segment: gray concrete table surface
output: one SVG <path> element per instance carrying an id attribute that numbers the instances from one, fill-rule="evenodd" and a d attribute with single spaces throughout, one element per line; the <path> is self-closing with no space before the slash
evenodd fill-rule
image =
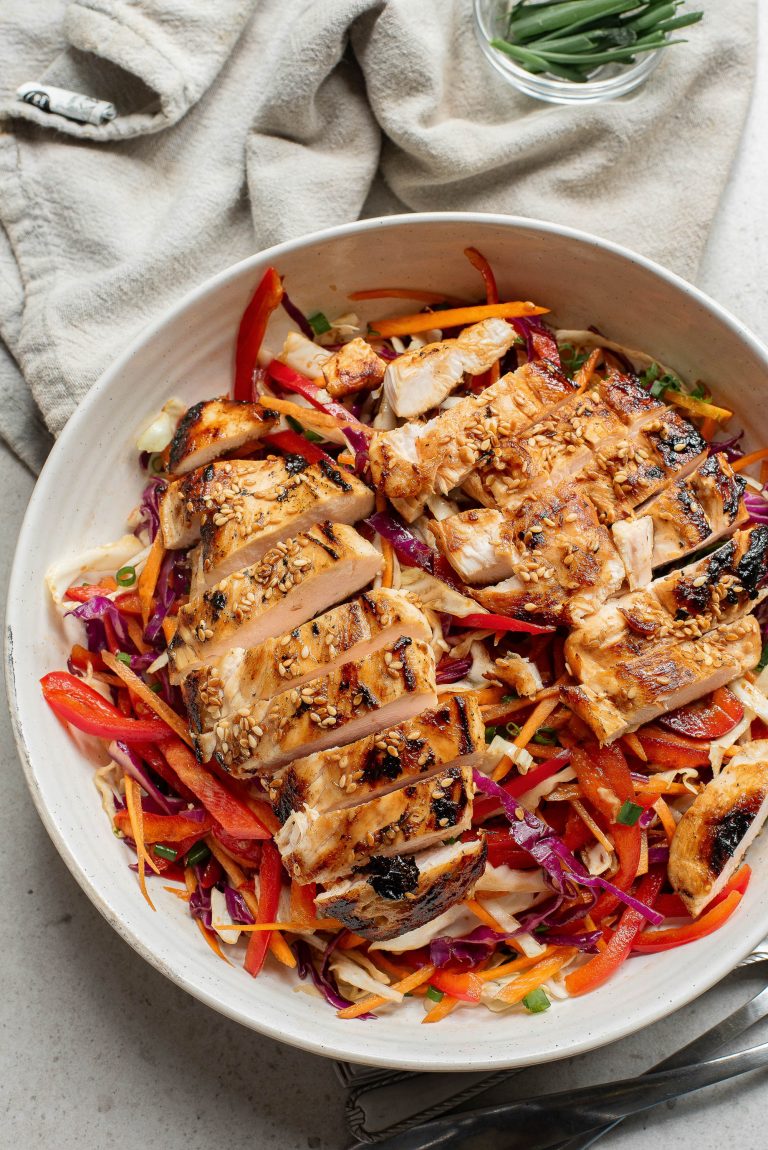
<path id="1" fill-rule="evenodd" d="M 217 1015 L 163 978 L 120 940 L 85 897 L 54 851 L 26 791 L 3 700 L 0 717 L 0 901 L 3 930 L 0 991 L 0 1147 L 94 1150 L 113 1146 L 191 1150 L 211 1146 L 245 1145 L 293 1150 L 339 1150 L 349 1143 L 343 1116 L 344 1095 L 329 1062 L 259 1036 Z M 715 223 L 698 284 L 768 340 L 765 269 L 768 265 L 768 74 L 761 70 L 739 156 Z M 765 1122 L 766 1080 L 759 1073 L 633 1120 L 602 1143 L 616 1150 L 644 1150 L 650 1136 L 657 1144 L 714 1150 L 727 1143 L 743 1150 L 763 1150 L 768 1144 Z M 761 965 L 735 976 L 688 1008 L 637 1035 L 590 1055 L 525 1072 L 514 1081 L 514 1094 L 541 1092 L 638 1073 L 719 1017 L 761 979 Z M 0 447 L 0 588 L 4 602 L 13 548 L 34 480 L 15 459 Z M 482 1102 L 503 1096 L 499 1090 Z"/>

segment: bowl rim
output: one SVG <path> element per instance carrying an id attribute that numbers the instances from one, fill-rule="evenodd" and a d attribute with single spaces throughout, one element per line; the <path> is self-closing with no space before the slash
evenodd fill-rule
<path id="1" fill-rule="evenodd" d="M 476 212 L 423 212 L 371 218 L 312 232 L 257 252 L 205 279 L 142 329 L 104 372 L 77 406 L 46 461 L 25 512 L 14 553 L 5 610 L 4 651 L 8 702 L 17 750 L 35 807 L 60 857 L 93 905 L 124 940 L 158 971 L 213 1010 L 263 1035 L 318 1055 L 379 1067 L 442 1072 L 478 1071 L 537 1065 L 576 1055 L 616 1041 L 648 1026 L 692 1001 L 731 971 L 764 937 L 768 921 L 744 933 L 733 947 L 691 978 L 672 1004 L 661 996 L 649 1006 L 640 1023 L 630 1017 L 614 1018 L 595 1041 L 591 1031 L 537 1059 L 515 1058 L 502 1038 L 495 1055 L 451 1062 L 449 1047 L 443 1056 L 424 1057 L 423 1051 L 409 1054 L 406 1043 L 398 1057 L 378 1056 L 355 1043 L 354 1053 L 330 1036 L 326 1042 L 310 1028 L 300 1033 L 288 1033 L 219 998 L 201 981 L 170 963 L 116 914 L 82 865 L 42 799 L 35 772 L 24 738 L 14 659 L 14 633 L 23 634 L 23 621 L 16 616 L 16 604 L 23 579 L 28 535 L 43 498 L 42 479 L 105 393 L 137 352 L 194 303 L 254 266 L 278 262 L 283 255 L 329 240 L 380 229 L 443 224 L 492 225 L 553 235 L 586 243 L 635 264 L 685 293 L 739 337 L 768 369 L 768 348 L 734 315 L 695 286 L 654 261 L 619 244 L 575 228 L 521 216 Z"/>

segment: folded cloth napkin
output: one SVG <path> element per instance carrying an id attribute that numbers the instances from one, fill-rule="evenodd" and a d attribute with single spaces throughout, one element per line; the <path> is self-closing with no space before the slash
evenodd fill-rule
<path id="1" fill-rule="evenodd" d="M 144 325 L 206 276 L 271 243 L 368 214 L 422 209 L 502 211 L 578 226 L 622 242 L 692 278 L 737 144 L 752 81 L 756 0 L 697 0 L 706 12 L 685 46 L 671 49 L 645 87 L 615 102 L 578 108 L 543 105 L 513 90 L 487 66 L 473 35 L 471 0 L 107 0 L 50 0 L 45 6 L 6 0 L 0 17 L 0 288 L 0 433 L 33 468 L 39 466 L 50 441 L 98 376 Z M 103 125 L 79 124 L 14 99 L 18 84 L 42 82 L 115 103 L 118 117 Z"/>

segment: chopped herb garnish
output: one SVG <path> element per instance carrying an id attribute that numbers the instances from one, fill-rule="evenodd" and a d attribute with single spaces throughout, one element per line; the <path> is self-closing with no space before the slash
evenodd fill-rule
<path id="1" fill-rule="evenodd" d="M 332 326 L 323 312 L 318 312 L 308 317 L 308 321 L 312 329 L 316 335 L 324 334 L 331 330 Z"/>
<path id="2" fill-rule="evenodd" d="M 622 805 L 617 815 L 616 822 L 628 826 L 634 826 L 642 814 L 644 809 L 641 805 L 635 803 L 630 800 L 626 800 Z"/>
<path id="3" fill-rule="evenodd" d="M 663 373 L 659 363 L 653 362 L 640 377 L 640 383 L 648 390 L 650 395 L 655 398 L 662 398 L 666 391 L 670 391 L 687 394 L 691 394 L 693 398 L 704 398 L 704 391 L 699 384 L 692 394 L 686 392 L 682 382 L 678 377 L 670 373 Z M 695 393 L 700 390 L 700 394 Z"/>
<path id="4" fill-rule="evenodd" d="M 497 733 L 497 727 L 493 726 L 487 726 L 485 729 L 485 739 L 486 743 L 491 743 Z"/>
<path id="5" fill-rule="evenodd" d="M 289 425 L 294 431 L 303 436 L 310 442 L 323 442 L 323 438 L 311 430 L 305 427 L 297 420 L 291 416 L 287 416 L 286 420 Z"/>
<path id="6" fill-rule="evenodd" d="M 116 572 L 115 579 L 119 586 L 126 587 L 132 586 L 136 581 L 136 572 L 134 566 L 123 566 Z"/>
<path id="7" fill-rule="evenodd" d="M 122 652 L 116 652 L 116 656 L 117 660 L 126 665 L 130 666 L 131 661 L 131 657 L 128 653 Z"/>
<path id="8" fill-rule="evenodd" d="M 191 847 L 187 854 L 185 860 L 185 866 L 192 866 L 200 865 L 208 861 L 210 857 L 210 850 L 204 842 L 200 842 Z"/>
<path id="9" fill-rule="evenodd" d="M 510 702 L 517 701 L 518 697 L 515 693 L 511 694 L 507 694 L 503 695 L 501 701 L 504 702 Z"/>
<path id="10" fill-rule="evenodd" d="M 589 357 L 589 352 L 585 351 L 577 351 L 576 347 L 570 343 L 566 342 L 559 345 L 560 356 L 563 369 L 568 377 L 573 377 L 576 373 L 583 365 Z"/>
<path id="11" fill-rule="evenodd" d="M 169 861 L 174 861 L 177 857 L 178 852 L 174 849 L 163 844 L 157 843 L 153 845 L 153 850 L 155 854 Z"/>
<path id="12" fill-rule="evenodd" d="M 425 995 L 426 998 L 433 1002 L 438 1003 L 443 999 L 445 993 L 430 984 L 427 989 Z"/>
<path id="13" fill-rule="evenodd" d="M 759 671 L 763 670 L 768 664 L 768 642 L 766 642 L 762 648 L 760 659 L 755 669 Z"/>
<path id="14" fill-rule="evenodd" d="M 160 694 L 162 689 L 160 683 L 156 683 L 154 684 L 149 684 L 150 690 L 157 694 Z"/>
<path id="15" fill-rule="evenodd" d="M 553 746 L 557 745 L 559 741 L 558 732 L 553 727 L 542 726 L 537 730 L 532 739 L 532 742 L 541 745 Z"/>
<path id="16" fill-rule="evenodd" d="M 522 1003 L 529 1012 L 534 1013 L 539 1013 L 548 1010 L 551 1004 L 546 992 L 540 987 L 528 993 L 522 1000 Z"/>

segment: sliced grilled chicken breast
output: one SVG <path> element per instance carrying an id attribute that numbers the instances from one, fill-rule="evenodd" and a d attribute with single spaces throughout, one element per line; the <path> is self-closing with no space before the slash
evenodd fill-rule
<path id="1" fill-rule="evenodd" d="M 624 565 L 630 590 L 645 587 L 652 580 L 653 520 L 648 516 L 642 516 L 632 519 L 614 521 L 611 529 L 612 537 Z"/>
<path id="2" fill-rule="evenodd" d="M 459 835 L 469 827 L 471 820 L 473 788 L 471 767 L 451 767 L 438 777 L 420 780 L 361 805 L 322 814 L 309 808 L 293 813 L 274 837 L 289 873 L 303 883 L 314 881 L 323 883 L 367 865 L 373 856 L 388 856 L 410 853 L 433 845 L 443 839 Z"/>
<path id="3" fill-rule="evenodd" d="M 574 385 L 544 363 L 526 365 L 500 379 L 478 395 L 465 397 L 426 423 L 409 422 L 390 431 L 374 433 L 369 449 L 372 475 L 376 486 L 390 498 L 408 521 L 413 521 L 421 512 L 429 494 L 446 493 L 462 484 L 485 453 L 491 451 L 496 443 L 522 430 L 543 412 L 554 408 L 572 393 Z"/>
<path id="4" fill-rule="evenodd" d="M 542 690 L 544 686 L 539 669 L 533 661 L 515 652 L 511 652 L 503 656 L 495 659 L 492 672 L 486 673 L 486 677 L 500 682 L 510 687 L 521 697 L 531 698 Z"/>
<path id="5" fill-rule="evenodd" d="M 335 603 L 360 590 L 380 572 L 383 564 L 381 554 L 361 537 L 353 528 L 343 524 L 323 523 L 273 547 L 258 563 L 224 579 L 197 599 L 191 601 L 178 612 L 177 632 L 168 648 L 171 672 L 175 681 L 188 672 L 237 646 L 254 647 L 269 637 L 289 632 Z"/>
<path id="6" fill-rule="evenodd" d="M 200 729 L 206 729 L 222 715 L 236 711 L 258 699 L 268 699 L 290 687 L 300 687 L 308 681 L 392 644 L 402 635 L 428 643 L 433 636 L 425 615 L 404 594 L 394 590 L 381 589 L 368 592 L 277 638 L 271 638 L 251 649 L 237 648 L 189 673 L 183 680 L 182 689 L 188 711 L 198 716 Z"/>
<path id="7" fill-rule="evenodd" d="M 720 622 L 740 617 L 761 597 L 761 588 L 768 576 L 768 526 L 759 525 L 737 532 L 724 544 L 715 551 L 701 559 L 654 581 L 649 589 L 672 616 L 679 620 L 697 619 L 704 616 Z"/>
<path id="8" fill-rule="evenodd" d="M 506 579 L 472 593 L 488 611 L 554 622 L 576 622 L 620 590 L 626 572 L 607 529 L 601 525 L 592 502 L 580 493 L 564 493 L 528 502 L 510 517 L 489 509 L 469 511 L 429 525 L 440 550 L 467 583 L 511 572 Z"/>
<path id="9" fill-rule="evenodd" d="M 710 457 L 686 478 L 679 480 L 642 507 L 642 513 L 652 519 L 654 527 L 654 544 L 652 560 L 654 567 L 674 561 L 697 549 L 711 544 L 744 522 L 748 517 L 742 496 L 747 483 L 743 477 L 734 473 L 724 454 L 718 454 Z"/>
<path id="10" fill-rule="evenodd" d="M 479 706 L 473 696 L 441 696 L 439 706 L 401 724 L 342 747 L 335 747 L 296 760 L 271 779 L 270 799 L 281 822 L 285 822 L 293 811 L 308 807 L 320 811 L 334 810 L 362 803 L 423 777 L 428 777 L 455 765 L 478 766 L 486 755 L 485 729 Z"/>
<path id="11" fill-rule="evenodd" d="M 275 426 L 279 417 L 268 412 L 258 404 L 220 398 L 199 402 L 189 408 L 180 421 L 172 440 L 165 453 L 165 460 L 169 473 L 174 476 L 184 475 L 244 446 L 261 438 Z"/>
<path id="12" fill-rule="evenodd" d="M 407 351 L 389 364 L 384 377 L 384 394 L 395 414 L 401 418 L 411 418 L 436 407 L 462 382 L 465 374 L 477 375 L 487 370 L 505 354 L 516 340 L 514 327 L 499 319 L 487 319 L 463 330 L 457 338 L 424 345 Z"/>
<path id="13" fill-rule="evenodd" d="M 338 399 L 365 390 L 373 390 L 379 387 L 383 380 L 387 364 L 364 339 L 358 337 L 345 344 L 340 350 L 332 355 L 322 366 L 326 389 L 332 398 Z"/>
<path id="14" fill-rule="evenodd" d="M 193 713 L 189 717 L 195 748 L 202 762 L 215 757 L 223 768 L 241 778 L 256 774 L 269 775 L 295 758 L 341 743 L 350 742 L 404 721 L 437 703 L 434 661 L 430 646 L 402 637 L 387 651 L 377 651 L 356 663 L 348 663 L 329 674 L 312 679 L 301 688 L 291 688 L 268 701 L 258 700 L 230 715 L 223 715 L 210 730 L 196 729 L 200 716 Z"/>
<path id="15" fill-rule="evenodd" d="M 678 823 L 671 845 L 668 872 L 670 882 L 693 917 L 697 916 L 728 882 L 749 846 L 761 829 L 768 814 L 768 741 L 754 741 L 737 753 L 696 798 Z"/>
<path id="16" fill-rule="evenodd" d="M 561 699 L 588 724 L 603 744 L 634 730 L 665 712 L 684 705 L 725 684 L 756 665 L 761 653 L 760 627 L 753 615 L 722 624 L 696 639 L 679 642 L 668 640 L 653 645 L 637 658 L 597 669 L 592 667 L 579 686 L 568 685 L 561 687 Z"/>
<path id="17" fill-rule="evenodd" d="M 401 935 L 424 925 L 467 897 L 485 869 L 486 849 L 484 841 L 478 840 L 443 845 L 414 855 L 373 856 L 364 875 L 341 880 L 318 895 L 315 903 L 318 916 L 338 918 L 349 929 L 372 941 L 382 941 Z"/>

